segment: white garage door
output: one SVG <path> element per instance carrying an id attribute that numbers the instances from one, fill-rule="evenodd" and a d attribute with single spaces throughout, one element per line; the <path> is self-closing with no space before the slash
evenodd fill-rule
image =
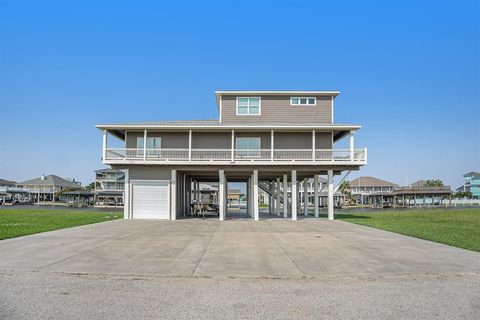
<path id="1" fill-rule="evenodd" d="M 169 198 L 169 181 L 132 181 L 132 203 L 133 219 L 170 219 Z"/>

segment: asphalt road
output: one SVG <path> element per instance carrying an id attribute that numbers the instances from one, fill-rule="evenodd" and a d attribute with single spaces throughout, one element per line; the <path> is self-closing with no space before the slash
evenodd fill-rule
<path id="1" fill-rule="evenodd" d="M 33 272 L 2 272 L 0 276 L 0 319 L 217 319 L 480 319 L 480 278 L 479 274 L 369 277 L 349 277 L 318 280 L 268 279 L 229 279 L 97 276 Z"/>

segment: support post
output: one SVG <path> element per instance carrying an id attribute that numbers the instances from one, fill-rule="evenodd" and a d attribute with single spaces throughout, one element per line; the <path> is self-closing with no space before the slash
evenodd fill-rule
<path id="1" fill-rule="evenodd" d="M 334 220 L 334 209 L 333 207 L 334 203 L 333 194 L 334 196 L 333 179 L 333 170 L 328 170 L 328 220 Z"/>
<path id="2" fill-rule="evenodd" d="M 232 128 L 231 135 L 231 162 L 234 162 L 234 158 L 235 158 L 234 154 L 235 146 L 235 136 L 234 131 Z"/>
<path id="3" fill-rule="evenodd" d="M 354 130 L 350 130 L 350 160 L 353 161 L 354 161 L 354 135 L 355 131 Z"/>
<path id="4" fill-rule="evenodd" d="M 102 160 L 104 161 L 106 160 L 107 150 L 107 146 L 108 132 L 107 130 L 103 130 L 103 148 L 102 153 L 103 151 Z"/>
<path id="5" fill-rule="evenodd" d="M 303 184 L 304 186 L 304 195 L 303 199 L 304 203 L 304 215 L 307 216 L 308 214 L 308 201 L 309 197 L 308 192 L 308 182 L 307 178 L 304 178 Z"/>
<path id="6" fill-rule="evenodd" d="M 146 157 L 147 143 L 147 129 L 144 129 L 144 145 L 143 150 L 144 148 L 143 156 L 143 160 L 146 161 Z"/>
<path id="7" fill-rule="evenodd" d="M 312 132 L 312 161 L 315 161 L 316 145 L 316 132 L 314 129 Z"/>
<path id="8" fill-rule="evenodd" d="M 296 170 L 292 170 L 291 175 L 291 212 L 292 220 L 297 220 L 297 187 Z"/>
<path id="9" fill-rule="evenodd" d="M 288 216 L 288 185 L 287 174 L 284 174 L 283 177 L 283 213 L 285 220 Z"/>
<path id="10" fill-rule="evenodd" d="M 273 163 L 274 159 L 274 130 L 271 130 L 271 153 L 270 151 L 271 155 L 269 156 L 271 156 L 271 160 Z"/>
<path id="11" fill-rule="evenodd" d="M 224 170 L 219 170 L 219 218 L 220 221 L 223 221 L 225 216 L 225 177 Z"/>
<path id="12" fill-rule="evenodd" d="M 254 210 L 254 220 L 257 221 L 259 220 L 259 214 L 258 195 L 258 170 L 254 170 L 253 173 L 253 198 L 254 204 L 253 202 Z"/>
<path id="13" fill-rule="evenodd" d="M 319 211 L 318 186 L 318 180 L 319 176 L 318 175 L 314 175 L 314 211 L 314 215 L 317 219 L 319 216 Z"/>
<path id="14" fill-rule="evenodd" d="M 273 214 L 275 209 L 274 192 L 274 184 L 271 180 L 269 183 L 269 192 L 270 190 L 269 199 L 269 214 Z"/>
<path id="15" fill-rule="evenodd" d="M 189 133 L 189 138 L 188 142 L 189 146 L 188 153 L 188 158 L 190 162 L 192 159 L 192 131 L 190 128 Z"/>
<path id="16" fill-rule="evenodd" d="M 171 214 L 170 219 L 172 220 L 176 220 L 176 210 L 177 204 L 176 206 L 177 194 L 177 171 L 173 169 L 172 171 L 171 169 Z"/>
<path id="17" fill-rule="evenodd" d="M 280 178 L 277 178 L 276 181 L 276 200 L 275 207 L 277 216 L 281 215 L 280 214 L 280 191 L 281 193 L 280 184 Z"/>

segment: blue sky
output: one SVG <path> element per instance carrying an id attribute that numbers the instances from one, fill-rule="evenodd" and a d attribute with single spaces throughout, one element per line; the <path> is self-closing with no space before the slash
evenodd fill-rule
<path id="1" fill-rule="evenodd" d="M 363 124 L 356 138 L 356 145 L 369 147 L 369 164 L 358 174 L 375 176 L 401 184 L 423 178 L 439 178 L 455 187 L 461 184 L 461 175 L 472 170 L 480 171 L 480 1 L 237 1 L 2 1 L 0 5 L 0 102 L 1 119 L 0 177 L 19 181 L 51 173 L 79 179 L 85 184 L 94 180 L 93 170 L 101 168 L 101 132 L 94 128 L 95 123 L 208 118 L 217 117 L 213 90 L 291 90 L 341 90 L 341 95 L 335 100 L 335 122 Z"/>

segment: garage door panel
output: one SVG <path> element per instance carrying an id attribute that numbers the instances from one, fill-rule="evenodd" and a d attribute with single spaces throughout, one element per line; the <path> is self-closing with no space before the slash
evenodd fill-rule
<path id="1" fill-rule="evenodd" d="M 132 199 L 133 219 L 169 219 L 170 214 L 169 201 L 169 181 L 132 181 Z"/>

